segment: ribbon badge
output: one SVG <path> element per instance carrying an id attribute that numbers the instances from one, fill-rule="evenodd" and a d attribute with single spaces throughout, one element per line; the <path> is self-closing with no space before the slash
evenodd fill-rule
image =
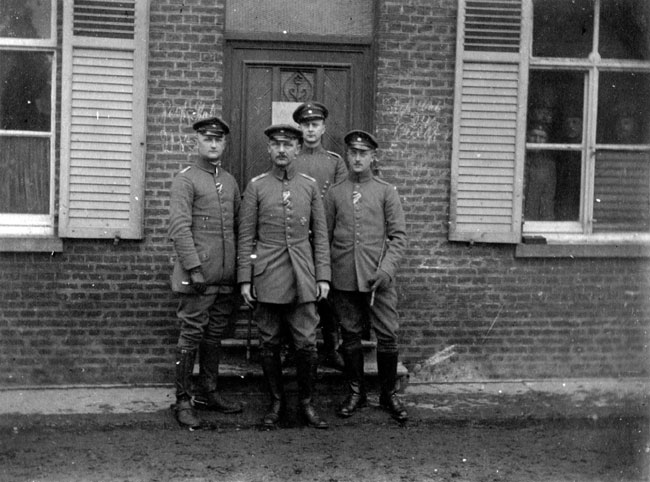
<path id="1" fill-rule="evenodd" d="M 360 192 L 354 191 L 353 192 L 353 197 L 352 195 L 353 204 L 355 205 L 359 203 L 361 199 L 362 195 Z"/>
<path id="2" fill-rule="evenodd" d="M 223 187 L 222 183 L 218 182 L 215 183 L 215 184 L 218 194 L 220 194 L 222 193 Z"/>
<path id="3" fill-rule="evenodd" d="M 290 191 L 283 191 L 282 194 L 282 202 L 286 207 L 290 207 L 291 203 L 290 196 L 291 195 Z"/>

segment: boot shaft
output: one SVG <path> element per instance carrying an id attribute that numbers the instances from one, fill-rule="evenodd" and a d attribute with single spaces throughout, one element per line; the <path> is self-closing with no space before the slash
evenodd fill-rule
<path id="1" fill-rule="evenodd" d="M 184 400 L 190 400 L 192 396 L 192 377 L 196 355 L 196 350 L 178 349 L 176 352 L 175 377 L 176 397 L 177 401 Z"/>
<path id="2" fill-rule="evenodd" d="M 387 395 L 395 393 L 397 389 L 397 376 L 398 352 L 377 352 L 377 359 L 378 377 L 382 394 Z"/>
<path id="3" fill-rule="evenodd" d="M 217 391 L 218 385 L 219 364 L 220 358 L 220 347 L 213 345 L 206 345 L 205 343 L 201 343 L 199 347 L 199 365 L 201 382 L 206 393 Z"/>
<path id="4" fill-rule="evenodd" d="M 296 379 L 298 386 L 298 392 L 299 399 L 303 402 L 308 403 L 312 400 L 314 388 L 314 382 L 316 377 L 317 361 L 317 354 L 314 352 L 303 350 L 298 350 L 296 353 Z"/>
<path id="5" fill-rule="evenodd" d="M 261 355 L 260 362 L 269 393 L 273 401 L 282 401 L 284 397 L 281 360 L 279 349 L 272 351 L 263 351 Z"/>

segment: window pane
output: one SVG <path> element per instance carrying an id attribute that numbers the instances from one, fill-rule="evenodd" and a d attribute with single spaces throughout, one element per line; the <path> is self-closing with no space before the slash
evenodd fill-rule
<path id="1" fill-rule="evenodd" d="M 581 153 L 574 151 L 546 150 L 528 148 L 526 154 L 524 196 L 524 217 L 526 221 L 578 221 L 580 213 L 581 185 Z M 535 135 L 534 130 L 529 133 L 529 138 L 533 139 Z"/>
<path id="2" fill-rule="evenodd" d="M 594 232 L 650 232 L 650 152 L 623 152 L 599 151 L 596 156 L 594 187 Z"/>
<path id="3" fill-rule="evenodd" d="M 533 22 L 533 55 L 543 57 L 561 57 L 586 58 L 592 50 L 593 40 L 593 2 L 589 0 L 535 0 L 533 10 L 534 17 Z"/>
<path id="4" fill-rule="evenodd" d="M 524 220 L 529 221 L 549 221 L 556 220 L 556 194 L 558 170 L 557 163 L 561 151 L 551 150 L 529 146 L 526 150 L 524 192 Z M 527 133 L 527 142 L 538 144 L 545 143 L 548 137 L 542 126 L 532 126 Z"/>
<path id="5" fill-rule="evenodd" d="M 48 138 L 4 137 L 0 135 L 0 169 L 3 173 L 0 177 L 0 205 L 3 213 L 33 214 L 49 214 L 50 184 L 50 142 Z"/>
<path id="6" fill-rule="evenodd" d="M 644 74 L 632 72 L 602 72 L 600 76 L 598 112 L 597 143 L 631 144 L 649 143 L 650 113 L 650 74 Z"/>
<path id="7" fill-rule="evenodd" d="M 17 39 L 47 39 L 51 37 L 51 0 L 2 0 L 0 3 L 0 37 L 5 37 Z"/>
<path id="8" fill-rule="evenodd" d="M 603 0 L 601 10 L 601 16 L 599 40 L 599 53 L 602 58 L 611 58 L 645 60 L 650 59 L 649 53 L 650 49 L 650 39 L 646 32 L 650 18 L 650 6 L 647 1 L 631 0 Z"/>
<path id="9" fill-rule="evenodd" d="M 578 221 L 580 213 L 581 185 L 581 153 L 574 151 L 563 151 L 557 153 L 556 159 L 557 177 L 555 199 L 554 207 L 555 219 L 559 221 Z"/>
<path id="10" fill-rule="evenodd" d="M 583 135 L 583 125 L 584 73 L 572 72 L 532 71 L 530 75 L 528 117 L 528 126 L 539 125 L 543 126 L 548 135 L 548 142 L 556 143 L 561 142 L 581 144 Z"/>
<path id="11" fill-rule="evenodd" d="M 2 68 L 0 72 L 0 129 L 13 130 L 50 131 L 51 95 L 51 78 L 52 54 L 39 52 L 0 51 L 0 64 Z"/>

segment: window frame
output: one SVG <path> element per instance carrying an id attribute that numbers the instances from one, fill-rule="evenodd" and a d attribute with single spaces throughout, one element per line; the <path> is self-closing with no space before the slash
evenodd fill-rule
<path id="1" fill-rule="evenodd" d="M 522 237 L 542 237 L 550 244 L 629 244 L 650 243 L 650 233 L 640 232 L 610 233 L 593 233 L 593 216 L 596 156 L 598 152 L 609 151 L 617 151 L 650 152 L 650 144 L 625 145 L 598 143 L 596 138 L 598 114 L 599 80 L 601 72 L 621 72 L 650 73 L 650 61 L 601 58 L 598 53 L 599 45 L 599 31 L 601 16 L 601 0 L 593 0 L 593 27 L 592 50 L 588 57 L 583 59 L 554 57 L 533 57 L 533 35 L 528 36 L 530 56 L 528 60 L 529 74 L 534 71 L 566 71 L 584 73 L 583 126 L 583 137 L 580 149 L 582 167 L 580 216 L 578 221 L 523 221 Z M 564 143 L 551 143 L 540 145 L 526 143 L 526 148 L 532 147 L 551 150 L 577 150 Z M 530 24 L 534 29 L 532 18 Z"/>
<path id="2" fill-rule="evenodd" d="M 529 75 L 537 69 L 582 71 L 586 74 L 594 69 L 594 59 L 563 59 L 532 56 L 533 32 L 533 0 L 459 0 L 458 7 L 449 215 L 448 241 L 455 242 L 513 244 L 516 257 L 650 257 L 650 239 L 646 233 L 604 234 L 585 234 L 582 224 L 563 221 L 528 224 L 524 230 L 524 198 L 523 194 L 525 157 L 527 145 L 526 140 L 529 88 Z M 584 115 L 590 115 L 591 139 L 583 133 L 582 153 L 596 155 L 596 148 L 607 147 L 595 142 L 597 108 Z M 597 68 L 612 70 L 647 69 L 645 61 L 599 60 Z M 597 99 L 597 77 L 592 79 L 584 93 L 586 99 Z M 591 189 L 595 189 L 593 172 L 590 172 Z M 569 148 L 559 144 L 543 146 Z M 592 154 L 586 146 L 594 146 Z"/>
<path id="3" fill-rule="evenodd" d="M 0 136 L 16 138 L 23 137 L 49 138 L 49 214 L 30 214 L 0 213 L 0 237 L 45 236 L 54 236 L 55 227 L 56 169 L 56 121 L 57 116 L 56 105 L 58 56 L 57 47 L 57 1 L 50 1 L 50 37 L 41 39 L 20 39 L 4 37 L 0 37 L 0 50 L 18 52 L 43 52 L 52 56 L 52 66 L 50 74 L 51 89 L 50 106 L 50 132 L 40 131 L 10 130 L 0 130 Z"/>

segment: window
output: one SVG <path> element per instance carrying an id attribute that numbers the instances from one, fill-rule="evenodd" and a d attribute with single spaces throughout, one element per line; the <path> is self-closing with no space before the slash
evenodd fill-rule
<path id="1" fill-rule="evenodd" d="M 558 0 L 536 0 L 533 4 L 533 28 L 528 95 L 526 153 L 524 192 L 524 234 L 538 234 L 556 240 L 643 238 L 650 233 L 650 43 L 648 33 L 649 8 L 646 3 L 633 0 L 580 0 L 569 2 Z"/>
<path id="2" fill-rule="evenodd" d="M 0 107 L 0 168 L 2 172 L 0 179 L 0 235 L 52 235 L 54 231 L 54 146 L 56 77 L 55 73 L 56 59 L 56 2 L 37 0 L 7 0 L 0 3 Z"/>
<path id="3" fill-rule="evenodd" d="M 543 238 L 548 244 L 650 244 L 650 3 L 631 0 L 461 0 L 459 12 L 450 216 L 450 240 L 512 243 Z"/>
<path id="4" fill-rule="evenodd" d="M 0 251 L 45 251 L 62 250 L 62 237 L 125 239 L 141 239 L 143 235 L 144 169 L 146 125 L 146 93 L 149 1 L 143 0 L 90 0 L 58 2 L 54 0 L 3 0 L 0 4 L 0 177 Z M 62 39 L 56 39 L 57 14 L 62 21 Z M 60 152 L 55 152 L 55 144 L 60 145 Z M 60 104 L 60 116 L 54 111 Z"/>

